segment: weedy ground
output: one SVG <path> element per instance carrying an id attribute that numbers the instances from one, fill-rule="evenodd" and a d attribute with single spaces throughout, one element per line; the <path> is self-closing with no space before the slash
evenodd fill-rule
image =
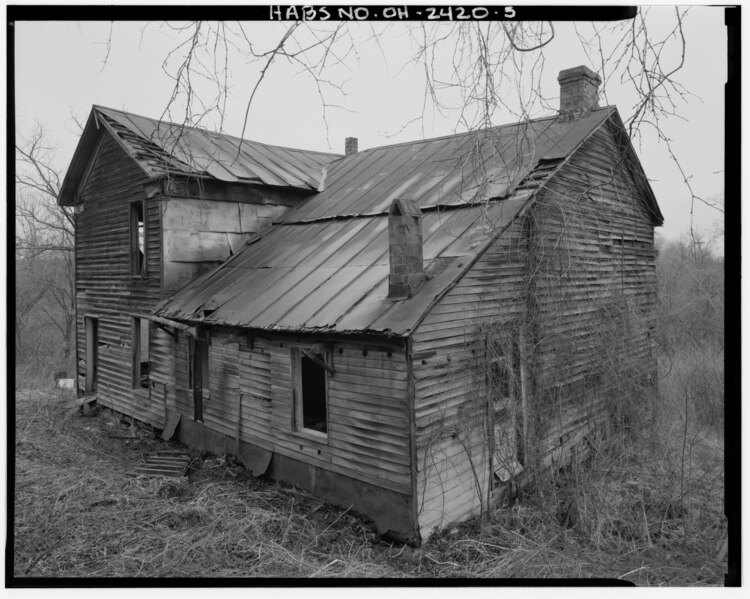
<path id="1" fill-rule="evenodd" d="M 719 429 L 689 416 L 687 428 L 680 418 L 678 385 L 671 389 L 669 374 L 662 383 L 668 400 L 648 417 L 661 433 L 648 429 L 612 443 L 579 468 L 547 480 L 511 505 L 497 507 L 483 518 L 443 529 L 418 549 L 379 537 L 370 521 L 350 511 L 333 507 L 299 490 L 249 476 L 231 457 L 193 453 L 188 477 L 177 479 L 136 476 L 135 468 L 147 456 L 168 446 L 150 431 L 105 410 L 85 417 L 72 407 L 73 397 L 55 392 L 28 390 L 16 392 L 14 571 L 15 577 L 449 577 L 618 578 L 642 585 L 721 585 L 726 568 L 726 526 L 723 514 L 723 440 Z"/>

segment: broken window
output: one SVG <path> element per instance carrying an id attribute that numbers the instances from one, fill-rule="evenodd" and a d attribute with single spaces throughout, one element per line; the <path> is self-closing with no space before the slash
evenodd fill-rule
<path id="1" fill-rule="evenodd" d="M 330 362 L 330 353 L 314 348 L 296 348 L 292 350 L 295 378 L 295 419 L 297 430 L 301 429 L 318 433 L 327 434 L 328 425 L 327 408 L 327 400 L 328 378 L 333 372 Z"/>
<path id="2" fill-rule="evenodd" d="M 145 202 L 141 201 L 130 203 L 130 255 L 131 275 L 136 276 L 146 276 L 146 237 L 145 214 Z"/>
<path id="3" fill-rule="evenodd" d="M 134 318 L 133 317 L 131 350 L 132 354 L 132 382 L 133 388 L 148 388 L 150 380 L 150 335 L 152 324 L 148 319 Z"/>

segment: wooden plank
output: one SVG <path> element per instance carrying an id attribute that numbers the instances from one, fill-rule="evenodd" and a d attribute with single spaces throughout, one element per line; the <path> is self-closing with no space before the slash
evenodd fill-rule
<path id="1" fill-rule="evenodd" d="M 174 435 L 181 418 L 181 414 L 172 412 L 168 415 L 165 426 L 162 433 L 162 439 L 166 441 L 170 441 Z"/>

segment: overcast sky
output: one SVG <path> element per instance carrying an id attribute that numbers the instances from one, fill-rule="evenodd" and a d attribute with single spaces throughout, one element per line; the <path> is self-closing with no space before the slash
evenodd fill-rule
<path id="1" fill-rule="evenodd" d="M 172 83 L 161 68 L 165 57 L 185 37 L 156 23 L 47 21 L 16 23 L 16 125 L 19 136 L 30 132 L 37 122 L 43 124 L 57 145 L 56 162 L 65 171 L 80 135 L 71 114 L 84 121 L 94 103 L 157 118 L 163 113 L 172 92 Z M 331 74 L 346 79 L 346 96 L 329 95 L 330 101 L 342 105 L 346 110 L 329 110 L 324 123 L 320 98 L 310 79 L 296 69 L 282 68 L 266 78 L 252 107 L 245 138 L 286 146 L 343 152 L 345 136 L 358 136 L 360 149 L 426 137 L 433 137 L 463 130 L 454 110 L 444 117 L 428 111 L 426 119 L 405 126 L 422 113 L 424 91 L 420 66 L 408 60 L 415 48 L 404 27 L 396 26 L 378 36 L 381 49 L 374 43 L 357 43 L 359 61 L 349 70 L 339 69 Z M 698 195 L 711 199 L 723 196 L 724 110 L 723 86 L 726 78 L 726 32 L 723 8 L 692 7 L 684 23 L 687 46 L 685 66 L 677 78 L 693 95 L 677 107 L 678 117 L 661 123 Z M 667 221 L 659 232 L 671 240 L 687 232 L 690 225 L 690 196 L 663 143 L 651 132 L 646 131 L 636 148 Z M 545 49 L 543 92 L 556 103 L 558 71 L 583 63 L 595 69 L 575 39 L 572 23 L 555 23 L 555 38 Z M 227 107 L 224 131 L 240 135 L 249 90 L 258 68 L 238 60 L 231 68 L 232 96 Z M 634 98 L 618 81 L 608 81 L 606 103 L 617 105 L 624 119 L 632 113 Z M 700 230 L 715 230 L 723 215 L 696 203 L 694 225 Z M 253 41 L 261 48 L 264 40 L 278 39 L 280 24 L 257 23 L 250 26 Z M 654 6 L 649 15 L 655 32 L 672 18 L 674 8 Z M 514 114 L 500 110 L 493 118 L 494 125 L 516 120 Z M 355 34 L 368 35 L 371 25 L 363 23 Z M 579 30 L 591 31 L 591 24 L 579 23 Z M 548 108 L 533 116 L 551 114 Z M 676 65 L 680 56 L 668 56 Z"/>

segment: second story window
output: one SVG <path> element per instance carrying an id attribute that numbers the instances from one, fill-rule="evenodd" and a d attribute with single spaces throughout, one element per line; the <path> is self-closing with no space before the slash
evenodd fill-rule
<path id="1" fill-rule="evenodd" d="M 147 254 L 146 238 L 147 232 L 145 220 L 145 201 L 137 201 L 130 204 L 130 272 L 132 276 L 137 276 L 146 277 L 146 252 Z"/>

